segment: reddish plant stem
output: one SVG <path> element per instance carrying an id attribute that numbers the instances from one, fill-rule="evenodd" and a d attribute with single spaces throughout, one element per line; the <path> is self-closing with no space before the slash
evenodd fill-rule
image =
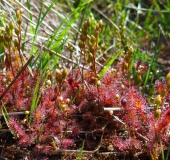
<path id="1" fill-rule="evenodd" d="M 34 57 L 34 56 L 33 54 L 27 62 L 18 73 L 14 79 L 12 81 L 1 95 L 0 98 L 1 101 L 4 96 L 15 82 L 21 74 L 26 68 L 30 62 L 31 62 Z"/>
<path id="2" fill-rule="evenodd" d="M 19 24 L 19 29 L 20 31 L 18 37 L 17 35 L 18 39 L 19 45 L 18 47 L 18 50 L 21 61 L 22 67 L 23 65 L 23 63 L 21 55 L 21 26 Z"/>

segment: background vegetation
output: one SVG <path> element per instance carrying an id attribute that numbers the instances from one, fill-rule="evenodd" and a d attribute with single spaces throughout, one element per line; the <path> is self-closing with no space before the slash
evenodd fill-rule
<path id="1" fill-rule="evenodd" d="M 170 4 L 169 0 L 158 1 L 120 0 L 102 0 L 98 1 L 88 0 L 56 0 L 40 1 L 28 0 L 24 1 L 14 0 L 2 0 L 0 4 L 0 93 L 1 107 L 0 111 L 1 123 L 0 135 L 1 141 L 1 159 L 7 159 L 91 159 L 154 159 L 168 159 L 169 154 L 170 130 L 169 123 L 170 111 L 169 107 L 170 97 L 169 93 L 170 87 L 169 69 L 170 65 L 169 49 L 170 29 Z"/>

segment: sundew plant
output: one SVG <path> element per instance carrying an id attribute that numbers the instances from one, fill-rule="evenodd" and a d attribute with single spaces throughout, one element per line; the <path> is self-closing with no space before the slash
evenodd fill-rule
<path id="1" fill-rule="evenodd" d="M 138 43 L 127 29 L 126 20 L 130 20 L 130 15 L 127 19 L 128 8 L 133 6 L 126 5 L 125 9 L 121 8 L 121 3 L 117 2 L 117 9 L 114 14 L 122 13 L 117 18 L 117 24 L 100 11 L 97 7 L 102 8 L 108 3 L 112 6 L 112 2 L 102 3 L 96 3 L 90 0 L 89 1 L 69 2 L 66 5 L 70 6 L 71 12 L 66 16 L 59 11 L 53 9 L 57 2 L 53 1 L 49 4 L 39 1 L 40 9 L 37 17 L 37 24 L 32 23 L 34 18 L 31 9 L 32 1 L 27 1 L 27 8 L 20 1 L 12 2 L 13 6 L 18 5 L 23 8 L 11 13 L 12 17 L 8 19 L 6 14 L 2 12 L 0 36 L 0 49 L 1 53 L 0 60 L 0 114 L 1 120 L 0 137 L 3 143 L 0 156 L 3 158 L 16 159 L 24 158 L 33 159 L 120 159 L 137 159 L 168 160 L 170 147 L 170 72 L 161 68 L 162 66 L 158 60 L 158 52 L 161 50 L 155 46 L 155 51 L 152 56 L 141 51 L 142 49 Z M 46 17 L 53 12 L 61 17 L 61 22 L 57 29 L 53 29 L 45 23 Z M 114 34 L 116 41 L 112 45 L 106 40 L 107 34 L 111 35 L 110 26 L 107 26 L 106 20 L 110 22 L 115 30 Z M 146 17 L 145 26 L 149 25 L 149 20 L 152 9 L 156 6 L 157 10 L 161 10 L 159 2 L 154 1 L 153 4 Z M 24 24 L 26 25 L 24 12 L 28 12 L 28 18 L 30 22 L 25 29 Z M 98 12 L 106 19 L 97 21 L 98 17 Z M 145 30 L 138 39 L 146 40 L 147 38 L 142 39 Z M 49 32 L 43 30 L 44 25 L 47 27 Z M 160 12 L 163 19 L 164 17 L 164 12 Z M 80 24 L 78 29 L 73 25 Z M 139 22 L 135 24 L 138 28 L 140 24 Z M 137 29 L 132 27 L 132 33 Z M 82 18 L 79 24 L 79 15 Z M 11 6 L 6 1 L 2 2 Z M 44 40 L 42 44 L 38 40 Z M 72 35 L 73 31 L 77 35 Z M 158 46 L 160 41 L 156 42 Z M 95 10 L 94 14 L 91 10 Z"/>

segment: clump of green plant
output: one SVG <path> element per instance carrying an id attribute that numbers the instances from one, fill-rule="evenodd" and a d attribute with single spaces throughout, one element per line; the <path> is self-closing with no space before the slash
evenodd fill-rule
<path id="1" fill-rule="evenodd" d="M 7 124 L 15 139 L 17 144 L 27 149 L 31 149 L 33 155 L 47 154 L 48 155 L 55 154 L 62 152 L 86 153 L 93 154 L 97 152 L 101 154 L 116 152 L 125 152 L 140 158 L 146 155 L 150 156 L 153 160 L 159 159 L 160 155 L 164 155 L 164 151 L 168 149 L 169 145 L 170 113 L 169 103 L 170 99 L 169 88 L 170 90 L 170 72 L 164 81 L 156 80 L 155 93 L 153 102 L 149 101 L 139 90 L 139 86 L 143 87 L 141 83 L 135 84 L 132 72 L 132 63 L 135 63 L 134 68 L 138 75 L 142 75 L 142 70 L 146 67 L 133 59 L 135 53 L 133 47 L 127 44 L 122 50 L 104 64 L 97 63 L 97 56 L 99 48 L 98 42 L 103 24 L 100 20 L 96 25 L 93 32 L 89 32 L 90 23 L 90 18 L 83 23 L 79 40 L 79 63 L 78 68 L 56 68 L 55 72 L 50 72 L 42 75 L 41 71 L 35 70 L 32 75 L 23 63 L 21 53 L 21 38 L 20 17 L 21 11 L 16 13 L 18 25 L 15 29 L 17 40 L 11 38 L 14 25 L 10 21 L 6 30 L 1 35 L 2 38 L 1 45 L 4 49 L 4 64 L 0 74 L 0 94 L 4 96 L 1 99 L 1 104 L 7 112 L 3 114 Z M 17 77 L 15 73 L 19 68 L 24 68 Z M 73 53 L 73 48 L 70 43 L 67 48 Z M 113 64 L 116 58 L 120 58 L 118 62 Z M 21 116 L 15 112 L 19 113 L 23 112 L 24 116 Z M 41 92 L 35 99 L 36 92 Z M 32 107 L 37 97 L 35 108 Z M 17 63 L 16 59 L 21 62 L 21 66 Z M 123 56 L 118 57 L 122 52 Z M 83 150 L 79 150 L 83 146 Z M 13 82 L 10 86 L 11 80 Z M 7 92 L 4 91 L 8 88 Z M 16 49 L 10 49 L 15 47 Z"/>

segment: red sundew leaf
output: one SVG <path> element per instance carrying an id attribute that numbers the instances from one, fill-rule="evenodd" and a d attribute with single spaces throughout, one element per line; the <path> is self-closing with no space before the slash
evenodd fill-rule
<path id="1" fill-rule="evenodd" d="M 138 91 L 134 88 L 128 88 L 125 94 L 125 95 L 122 96 L 121 104 L 124 109 L 123 121 L 132 129 L 142 129 L 143 124 L 142 121 L 146 121 L 146 119 L 147 119 L 145 115 L 146 107 L 146 101 Z"/>
<path id="2" fill-rule="evenodd" d="M 138 121 L 138 116 L 135 110 L 131 109 L 133 110 L 127 110 L 129 111 L 125 112 L 125 116 L 124 114 L 122 118 L 123 120 L 132 130 L 135 129 L 135 130 L 141 128 L 141 124 L 139 120 Z"/>
<path id="3" fill-rule="evenodd" d="M 11 117 L 8 123 L 11 128 L 14 132 L 18 134 L 19 137 L 24 135 L 25 132 L 22 125 L 15 119 Z"/>
<path id="4" fill-rule="evenodd" d="M 19 139 L 18 143 L 25 147 L 30 146 L 31 145 L 31 141 L 29 136 L 27 135 L 23 135 L 25 136 L 21 136 L 23 137 Z"/>
<path id="5" fill-rule="evenodd" d="M 69 77 L 68 80 L 69 85 L 70 84 L 72 88 L 76 87 L 79 88 L 80 84 L 73 79 L 74 78 Z"/>
<path id="6" fill-rule="evenodd" d="M 148 65 L 140 61 L 139 60 L 136 64 L 136 70 L 140 69 L 140 71 L 142 74 L 147 72 L 148 68 Z"/>
<path id="7" fill-rule="evenodd" d="M 136 69 L 137 71 L 140 65 L 141 65 L 141 61 L 137 61 L 136 64 Z"/>
<path id="8" fill-rule="evenodd" d="M 119 138 L 115 138 L 113 141 L 113 143 L 118 149 L 122 151 L 126 150 L 137 149 L 135 150 L 141 149 L 141 142 L 140 141 L 130 137 L 130 138 L 123 140 Z"/>
<path id="9" fill-rule="evenodd" d="M 165 80 L 162 81 L 158 80 L 156 82 L 156 89 L 161 96 L 164 97 L 165 96 L 167 92 L 167 88 Z"/>
<path id="10" fill-rule="evenodd" d="M 74 126 L 72 129 L 72 134 L 75 135 L 79 134 L 80 130 L 79 126 Z"/>
<path id="11" fill-rule="evenodd" d="M 78 113 L 80 113 L 84 112 L 88 104 L 88 102 L 85 98 L 77 107 L 76 109 Z"/>
<path id="12" fill-rule="evenodd" d="M 43 91 L 43 92 L 41 96 L 42 97 L 42 101 L 45 101 L 46 99 L 50 100 L 54 99 L 55 95 L 55 92 L 53 87 L 49 87 L 47 88 Z"/>
<path id="13" fill-rule="evenodd" d="M 138 140 L 130 137 L 131 138 L 129 138 L 126 140 L 128 144 L 129 142 L 129 145 L 132 149 L 132 147 L 136 149 L 141 149 L 141 142 Z"/>
<path id="14" fill-rule="evenodd" d="M 159 146 L 160 145 L 156 143 L 159 142 L 163 142 L 162 149 L 164 150 L 169 144 L 169 137 L 166 133 L 166 131 L 167 131 L 169 127 L 168 123 L 166 123 L 169 121 L 169 124 L 170 124 L 170 120 L 169 120 L 168 120 L 170 118 L 169 115 L 170 111 L 165 111 L 158 120 L 156 120 L 153 113 L 148 113 L 148 118 L 147 122 L 148 124 L 147 128 L 148 126 L 148 131 L 147 136 L 148 140 L 147 144 L 148 148 L 147 148 L 149 153 L 154 153 L 155 151 L 155 147 L 159 148 L 158 149 L 158 154 L 161 154 L 161 150 Z M 165 119 L 167 118 L 167 120 L 167 121 Z M 165 124 L 164 122 L 165 121 Z"/>
<path id="15" fill-rule="evenodd" d="M 74 140 L 73 139 L 69 139 L 65 138 L 61 140 L 61 142 L 62 148 L 67 149 L 69 147 L 73 146 L 74 144 Z"/>
<path id="16" fill-rule="evenodd" d="M 113 83 L 115 83 L 113 74 L 112 74 L 109 72 L 108 72 L 102 77 L 101 82 L 101 83 L 105 85 L 105 86 L 109 86 Z"/>
<path id="17" fill-rule="evenodd" d="M 16 110 L 21 111 L 19 110 L 24 110 L 28 109 L 29 105 L 28 107 L 29 103 L 29 102 L 28 98 L 24 98 L 17 95 L 16 94 L 14 101 L 13 99 L 14 103 L 14 106 Z"/>
<path id="18" fill-rule="evenodd" d="M 128 88 L 127 92 L 126 93 L 123 97 L 127 100 L 126 108 L 124 109 L 131 109 L 133 106 L 135 110 L 140 113 L 144 112 L 146 109 L 146 101 L 142 96 L 137 90 L 138 89 L 136 89 L 132 87 L 133 88 Z"/>
<path id="19" fill-rule="evenodd" d="M 42 102 L 41 106 L 45 108 L 46 109 L 48 109 L 52 107 L 53 105 L 54 107 L 55 102 L 48 100 L 44 100 L 46 101 Z"/>
<path id="20" fill-rule="evenodd" d="M 13 97 L 10 93 L 6 93 L 4 97 L 3 96 L 3 101 L 4 105 L 8 105 L 6 104 L 11 105 L 13 104 Z"/>
<path id="21" fill-rule="evenodd" d="M 167 126 L 170 125 L 170 108 L 168 108 L 161 116 L 157 122 L 157 129 L 159 133 L 161 130 L 163 130 L 163 134 L 164 134 Z"/>
<path id="22" fill-rule="evenodd" d="M 0 87 L 0 94 L 2 94 L 4 92 L 5 88 L 1 86 Z"/>
<path id="23" fill-rule="evenodd" d="M 52 146 L 47 144 L 37 144 L 35 148 L 35 152 L 46 154 L 50 154 L 56 149 Z"/>
<path id="24" fill-rule="evenodd" d="M 14 79 L 14 75 L 13 75 L 12 71 L 8 71 L 8 73 L 7 73 L 9 81 L 12 81 Z"/>
<path id="25" fill-rule="evenodd" d="M 11 117 L 8 123 L 13 132 L 14 132 L 19 140 L 19 144 L 20 144 L 25 147 L 31 145 L 31 140 L 29 136 L 25 133 L 25 130 L 23 126 L 15 119 Z"/>
<path id="26" fill-rule="evenodd" d="M 105 106 L 114 106 L 114 100 L 113 96 L 115 96 L 108 93 L 107 92 L 104 96 L 104 101 L 102 105 Z"/>
<path id="27" fill-rule="evenodd" d="M 141 111 L 143 103 L 142 99 L 141 99 L 138 97 L 137 97 L 134 103 L 134 105 L 137 109 L 137 110 Z"/>
<path id="28" fill-rule="evenodd" d="M 34 119 L 35 123 L 41 123 L 44 118 L 46 114 L 46 111 L 44 107 L 40 107 L 36 108 L 33 114 Z"/>
<path id="29" fill-rule="evenodd" d="M 123 142 L 124 141 L 119 138 L 115 138 L 114 140 L 113 138 L 113 143 L 115 147 L 116 147 L 121 151 L 125 151 L 123 150 L 128 149 L 128 144 Z"/>

